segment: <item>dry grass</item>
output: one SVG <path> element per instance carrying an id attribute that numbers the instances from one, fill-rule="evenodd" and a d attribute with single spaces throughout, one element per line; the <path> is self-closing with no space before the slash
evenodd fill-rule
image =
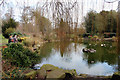
<path id="1" fill-rule="evenodd" d="M 43 36 L 40 34 L 30 33 L 32 34 L 28 33 L 30 34 L 26 34 L 30 36 L 25 40 L 23 42 L 24 45 L 31 50 L 33 50 L 34 46 L 37 45 L 42 45 L 40 44 L 44 43 Z"/>

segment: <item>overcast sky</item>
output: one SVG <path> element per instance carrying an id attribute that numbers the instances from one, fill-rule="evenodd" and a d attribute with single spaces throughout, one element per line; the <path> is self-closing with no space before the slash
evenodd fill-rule
<path id="1" fill-rule="evenodd" d="M 107 11 L 112 10 L 117 10 L 118 5 L 118 1 L 117 1 L 113 3 L 108 3 L 104 2 L 104 0 L 78 0 L 79 4 L 79 11 L 81 16 L 83 12 L 83 16 L 85 16 L 87 12 L 91 11 L 89 10 L 94 10 L 98 12 L 102 11 L 103 10 L 109 10 Z M 8 11 L 10 8 L 11 6 L 13 9 L 14 17 L 17 21 L 20 20 L 20 16 L 21 16 L 20 12 L 21 12 L 20 8 L 22 8 L 24 4 L 25 1 L 25 5 L 32 6 L 30 7 L 35 7 L 39 1 L 39 5 L 42 6 L 45 0 L 4 0 L 8 3 L 3 7 L 2 5 L 0 8 L 1 12 L 1 16 L 2 18 L 7 11 L 8 13 Z M 65 2 L 66 1 L 72 1 L 70 0 L 61 0 Z M 105 0 L 107 1 L 116 1 L 114 0 Z M 82 3 L 83 5 L 83 11 L 82 8 Z M 73 2 L 77 0 L 72 0 Z M 82 16 L 79 17 L 82 18 Z M 49 1 L 51 0 L 47 0 Z"/>

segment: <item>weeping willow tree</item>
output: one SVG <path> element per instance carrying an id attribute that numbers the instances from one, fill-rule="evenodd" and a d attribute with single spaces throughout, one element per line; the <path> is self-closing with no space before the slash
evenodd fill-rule
<path id="1" fill-rule="evenodd" d="M 52 0 L 48 2 L 48 0 L 46 0 L 45 4 L 42 6 L 42 10 L 40 11 L 42 11 L 42 15 L 49 17 L 50 20 L 51 18 L 52 24 L 52 25 L 54 28 L 56 32 L 57 36 L 61 38 L 61 36 L 64 37 L 62 36 L 66 36 L 66 35 L 71 33 L 70 30 L 71 32 L 71 28 L 75 25 L 75 21 L 77 23 L 76 28 L 78 24 L 78 4 L 77 0 L 75 1 L 71 1 L 67 0 L 69 1 L 61 0 Z M 63 34 L 65 35 L 61 35 L 61 33 Z M 64 27 L 64 31 L 63 29 Z"/>

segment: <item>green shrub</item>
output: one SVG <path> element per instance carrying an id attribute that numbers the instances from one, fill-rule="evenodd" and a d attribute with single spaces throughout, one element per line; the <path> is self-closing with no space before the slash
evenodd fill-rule
<path id="1" fill-rule="evenodd" d="M 117 41 L 117 37 L 113 36 L 112 39 L 112 41 Z"/>
<path id="2" fill-rule="evenodd" d="M 33 43 L 33 41 L 29 39 L 27 39 L 23 41 L 23 44 L 28 47 L 31 47 Z"/>
<path id="3" fill-rule="evenodd" d="M 100 38 L 96 35 L 95 34 L 94 36 L 90 38 L 93 40 L 98 40 Z"/>
<path id="4" fill-rule="evenodd" d="M 5 39 L 5 37 L 1 34 L 0 33 L 0 38 L 3 39 Z"/>
<path id="5" fill-rule="evenodd" d="M 12 28 L 16 29 L 17 25 L 17 22 L 13 19 L 11 18 L 7 21 L 3 21 L 2 29 L 2 33 L 5 38 L 10 38 L 8 37 L 10 36 L 6 35 L 6 31 L 8 28 Z"/>
<path id="6" fill-rule="evenodd" d="M 6 29 L 4 36 L 5 35 L 9 37 L 9 34 L 14 32 L 16 30 L 13 28 L 10 28 Z"/>
<path id="7" fill-rule="evenodd" d="M 9 44 L 7 48 L 5 48 L 2 52 L 3 59 L 7 59 L 12 65 L 14 65 L 22 67 L 26 67 L 31 66 L 34 62 L 34 64 L 38 62 L 39 61 L 39 57 L 41 57 L 36 53 L 34 53 L 28 49 L 23 47 L 21 44 L 15 43 L 11 43 L 13 44 Z"/>

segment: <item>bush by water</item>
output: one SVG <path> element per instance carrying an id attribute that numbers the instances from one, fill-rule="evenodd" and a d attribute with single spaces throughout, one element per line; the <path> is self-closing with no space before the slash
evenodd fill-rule
<path id="1" fill-rule="evenodd" d="M 40 57 L 37 53 L 33 52 L 30 50 L 26 48 L 24 48 L 22 44 L 16 43 L 11 43 L 13 44 L 9 44 L 8 47 L 3 50 L 2 49 L 2 53 L 3 59 L 8 60 L 8 62 L 9 62 L 13 65 L 15 65 L 21 67 L 28 67 L 33 65 L 31 64 L 34 64 L 38 62 Z"/>

